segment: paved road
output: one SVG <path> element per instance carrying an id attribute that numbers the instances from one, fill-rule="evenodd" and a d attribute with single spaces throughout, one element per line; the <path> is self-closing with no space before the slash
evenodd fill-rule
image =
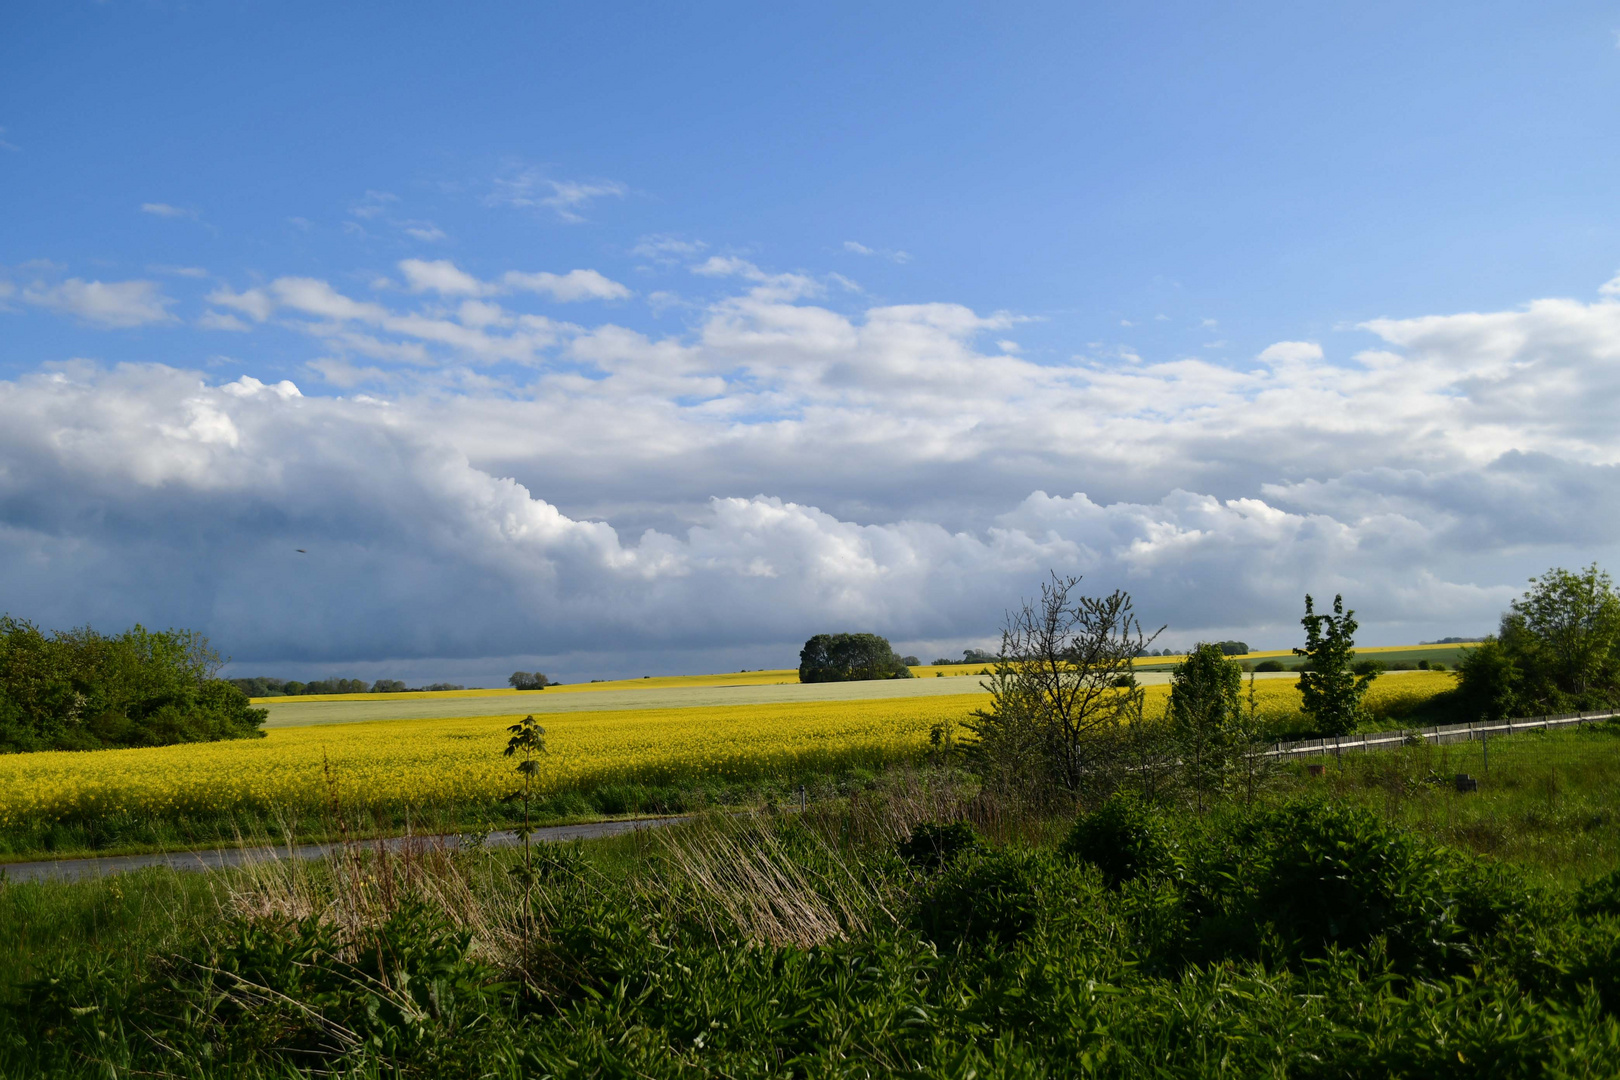
<path id="1" fill-rule="evenodd" d="M 280 847 L 233 848 L 159 854 L 68 859 L 0 864 L 0 878 L 7 882 L 74 881 L 129 872 L 152 867 L 166 867 L 180 871 L 206 871 L 246 865 L 250 863 L 289 858 L 312 860 L 326 857 L 341 849 L 342 844 L 330 843 Z M 615 836 L 646 829 L 662 827 L 684 821 L 683 817 L 598 822 L 542 828 L 532 834 L 536 841 L 557 842 Z M 359 847 L 370 848 L 379 843 L 396 852 L 410 845 L 451 848 L 462 847 L 461 835 L 402 837 L 358 843 Z M 518 845 L 522 840 L 512 831 L 491 832 L 485 841 L 486 846 L 501 847 Z"/>

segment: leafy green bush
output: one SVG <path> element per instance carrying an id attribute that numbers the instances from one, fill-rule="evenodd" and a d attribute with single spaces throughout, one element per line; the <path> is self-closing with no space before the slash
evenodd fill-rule
<path id="1" fill-rule="evenodd" d="M 47 635 L 29 623 L 0 615 L 0 752 L 144 746 L 258 736 L 267 712 L 252 708 L 248 697 L 232 685 L 212 677 L 221 661 L 204 636 L 188 630 L 149 631 L 139 625 L 111 638 L 87 628 Z"/>
<path id="2" fill-rule="evenodd" d="M 105 1041 L 111 1027 L 137 1032 L 178 1054 L 222 1066 L 236 1063 L 296 1062 L 307 1066 L 368 1053 L 406 1063 L 423 1056 L 431 1043 L 478 1024 L 507 992 L 495 969 L 469 956 L 470 933 L 450 927 L 442 915 L 419 901 L 407 901 L 380 924 L 347 934 L 317 917 L 267 922 L 232 921 L 214 938 L 162 963 L 152 976 L 131 984 L 120 971 L 96 960 L 61 967 L 23 986 L 29 1007 L 10 1014 L 26 1036 L 65 1050 Z"/>
<path id="3" fill-rule="evenodd" d="M 1276 659 L 1266 659 L 1258 662 L 1254 664 L 1253 669 L 1256 672 L 1281 672 L 1288 669 L 1282 660 Z"/>
<path id="4" fill-rule="evenodd" d="M 962 855 L 981 850 L 982 840 L 969 824 L 959 821 L 946 824 L 922 823 L 915 827 L 906 839 L 897 846 L 898 854 L 910 864 L 924 870 L 935 871 L 953 862 Z"/>
<path id="5" fill-rule="evenodd" d="M 1165 816 L 1128 795 L 1114 795 L 1095 811 L 1077 819 L 1059 849 L 1061 853 L 1097 867 L 1108 884 L 1114 888 L 1145 875 L 1172 875 L 1180 868 L 1180 851 Z"/>
<path id="6" fill-rule="evenodd" d="M 1583 916 L 1620 916 L 1620 868 L 1615 872 L 1585 884 L 1576 894 L 1575 905 L 1577 913 Z"/>
<path id="7" fill-rule="evenodd" d="M 1044 857 L 1025 851 L 1004 850 L 991 852 L 955 862 L 927 888 L 919 905 L 917 923 L 924 936 L 941 947 L 982 945 L 995 942 L 1005 946 L 1014 943 L 1034 927 L 1040 912 L 1039 879 Z"/>
<path id="8" fill-rule="evenodd" d="M 1294 952 L 1318 956 L 1332 948 L 1364 948 L 1376 937 L 1384 937 L 1391 961 L 1404 970 L 1440 970 L 1456 957 L 1470 955 L 1464 940 L 1466 930 L 1459 918 L 1459 893 L 1468 885 L 1458 859 L 1363 810 L 1322 802 L 1301 802 L 1281 809 L 1266 824 L 1268 839 L 1264 868 L 1255 881 L 1254 916 L 1270 924 Z"/>

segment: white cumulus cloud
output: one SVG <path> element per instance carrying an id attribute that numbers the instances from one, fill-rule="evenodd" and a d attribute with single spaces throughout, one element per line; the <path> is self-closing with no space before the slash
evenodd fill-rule
<path id="1" fill-rule="evenodd" d="M 1255 643 L 1295 641 L 1302 594 L 1344 592 L 1370 634 L 1395 641 L 1487 630 L 1529 572 L 1613 556 L 1620 527 L 1620 436 L 1609 413 L 1620 392 L 1620 301 L 1546 300 L 1512 310 L 1369 321 L 1359 352 L 1326 342 L 1280 341 L 1234 367 L 1195 358 L 1036 362 L 1018 354 L 1004 333 L 1015 317 L 942 302 L 835 310 L 815 279 L 717 255 L 698 265 L 719 290 L 682 330 L 660 337 L 607 320 L 565 325 L 515 311 L 518 270 L 483 280 L 444 260 L 401 263 L 408 292 L 360 301 L 321 278 L 292 276 L 207 297 L 221 320 L 277 321 L 310 337 L 309 377 L 386 396 L 312 397 L 262 371 L 223 385 L 176 366 L 70 364 L 0 383 L 0 585 L 17 609 L 51 625 L 149 623 L 203 626 L 239 657 L 268 660 L 560 655 L 582 650 L 651 658 L 676 650 L 759 650 L 779 660 L 818 629 L 871 629 L 899 640 L 981 639 L 1048 568 L 1085 574 L 1092 588 L 1130 588 L 1148 620 L 1169 622 L 1178 639 L 1241 632 Z M 611 298 L 594 279 L 576 278 L 584 295 Z M 502 359 L 522 364 L 522 377 L 490 373 Z M 541 279 L 554 299 L 572 274 Z"/>

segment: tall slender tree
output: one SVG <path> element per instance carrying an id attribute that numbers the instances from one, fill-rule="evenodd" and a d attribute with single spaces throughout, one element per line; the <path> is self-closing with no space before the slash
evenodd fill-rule
<path id="1" fill-rule="evenodd" d="M 522 756 L 515 768 L 524 781 L 521 793 L 524 817 L 521 833 L 524 847 L 524 859 L 522 865 L 513 869 L 514 876 L 519 878 L 523 886 L 523 907 L 521 932 L 524 963 L 528 963 L 530 928 L 532 920 L 532 893 L 536 878 L 533 863 L 531 841 L 532 832 L 531 807 L 535 781 L 539 768 L 536 758 L 546 752 L 545 731 L 532 714 L 507 729 L 510 737 L 503 756 L 507 757 Z"/>
<path id="2" fill-rule="evenodd" d="M 1241 666 L 1227 658 L 1221 644 L 1206 643 L 1197 645 L 1172 672 L 1169 708 L 1182 766 L 1181 771 L 1201 813 L 1229 780 L 1235 744 L 1233 733 L 1240 719 Z"/>
<path id="3" fill-rule="evenodd" d="M 1306 613 L 1301 621 L 1306 633 L 1306 646 L 1292 651 L 1307 660 L 1298 683 L 1303 699 L 1302 709 L 1320 735 L 1329 736 L 1347 734 L 1355 730 L 1363 715 L 1361 701 L 1377 673 L 1355 674 L 1351 667 L 1354 660 L 1354 634 L 1358 627 L 1353 610 L 1345 611 L 1341 595 L 1335 595 L 1332 615 L 1315 613 L 1312 596 L 1305 596 Z"/>

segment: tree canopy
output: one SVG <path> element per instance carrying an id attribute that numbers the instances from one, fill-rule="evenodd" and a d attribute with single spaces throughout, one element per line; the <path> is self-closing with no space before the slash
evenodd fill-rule
<path id="1" fill-rule="evenodd" d="M 508 681 L 512 688 L 518 690 L 540 690 L 552 684 L 550 679 L 545 674 L 538 672 L 531 672 L 517 671 L 510 675 Z"/>
<path id="2" fill-rule="evenodd" d="M 0 751 L 70 750 L 154 745 L 258 736 L 267 711 L 252 708 L 246 693 L 214 676 L 223 662 L 203 635 L 189 630 L 150 631 L 139 625 L 111 637 L 86 628 L 48 634 L 27 621 L 0 615 Z"/>
<path id="3" fill-rule="evenodd" d="M 1620 602 L 1609 574 L 1593 564 L 1577 572 L 1557 567 L 1530 581 L 1530 588 L 1502 617 L 1498 634 L 1468 651 L 1459 666 L 1460 681 L 1456 697 L 1464 719 L 1498 719 L 1507 715 L 1536 715 L 1608 707 L 1620 701 Z"/>
<path id="4" fill-rule="evenodd" d="M 803 683 L 876 680 L 914 677 L 908 666 L 895 653 L 887 639 L 871 633 L 841 633 L 837 634 L 818 634 L 807 641 L 800 653 L 799 679 Z"/>

